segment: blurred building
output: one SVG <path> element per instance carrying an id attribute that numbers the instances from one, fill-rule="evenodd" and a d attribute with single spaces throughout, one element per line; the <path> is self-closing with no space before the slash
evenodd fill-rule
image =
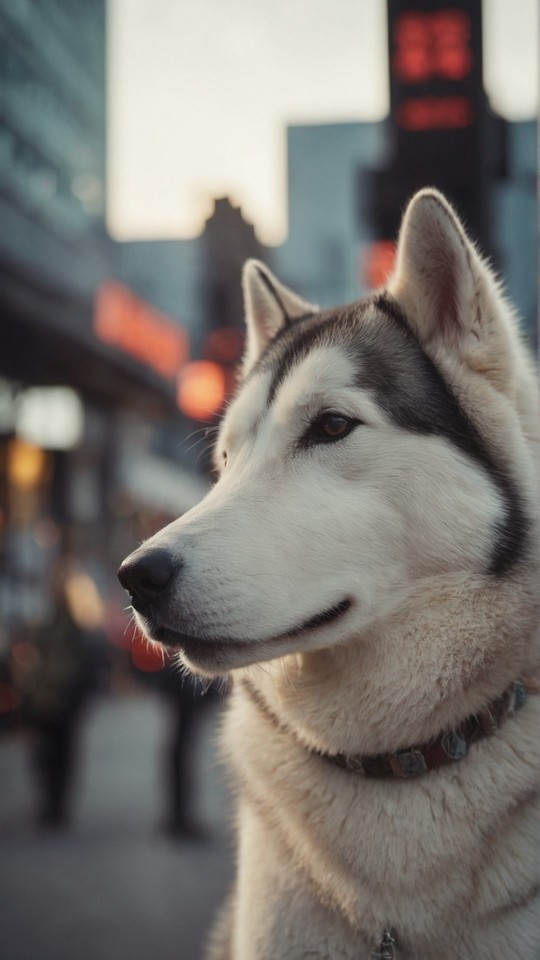
<path id="1" fill-rule="evenodd" d="M 380 165 L 387 155 L 387 128 L 384 122 L 292 126 L 288 128 L 288 185 L 289 237 L 283 245 L 273 250 L 273 260 L 280 277 L 308 299 L 323 306 L 353 301 L 384 280 L 384 268 L 391 267 L 392 255 L 382 264 L 374 264 L 373 251 L 379 253 L 378 240 L 367 215 L 371 199 L 366 171 Z M 496 256 L 496 266 L 504 279 L 508 293 L 518 309 L 531 343 L 535 343 L 536 317 L 536 125 L 534 121 L 504 123 L 504 159 L 499 176 L 491 179 L 487 187 L 492 229 L 492 246 Z"/>
<path id="2" fill-rule="evenodd" d="M 369 195 L 365 207 L 374 236 L 373 253 L 382 252 L 387 268 L 391 265 L 390 252 L 399 227 L 400 214 L 413 193 L 427 184 L 438 188 L 453 202 L 467 229 L 498 272 L 504 276 L 533 346 L 536 338 L 534 226 L 536 215 L 535 179 L 529 175 L 535 163 L 534 124 L 510 124 L 491 109 L 483 82 L 483 16 L 486 5 L 478 0 L 387 0 L 388 52 L 390 94 L 390 112 L 386 122 L 387 148 L 383 163 L 364 173 L 359 188 Z"/>
<path id="3" fill-rule="evenodd" d="M 263 248 L 238 206 L 219 198 L 200 238 L 118 244 L 108 238 L 104 219 L 106 131 L 105 60 L 105 0 L 0 0 L 0 399 L 0 610 L 8 630 L 41 618 L 49 600 L 47 572 L 59 554 L 75 554 L 92 566 L 97 579 L 110 583 L 115 566 L 135 542 L 191 506 L 207 489 L 202 421 L 218 411 L 233 384 L 235 365 L 242 351 L 243 323 L 240 281 L 244 260 L 257 256 L 270 264 L 284 281 L 321 306 L 354 300 L 368 290 L 375 277 L 369 261 L 376 236 L 366 216 L 369 198 L 363 173 L 384 163 L 388 145 L 385 124 L 346 123 L 292 126 L 288 130 L 289 238 L 280 248 Z M 506 124 L 505 162 L 490 187 L 491 222 L 500 269 L 530 331 L 536 328 L 536 286 L 535 125 Z"/>
<path id="4" fill-rule="evenodd" d="M 250 258 L 271 260 L 270 252 L 258 241 L 253 224 L 246 221 L 240 209 L 225 198 L 218 198 L 213 213 L 206 222 L 201 238 L 201 262 L 203 266 L 202 285 L 203 292 L 201 313 L 206 331 L 214 331 L 221 328 L 244 330 L 244 313 L 241 280 L 243 265 Z M 201 343 L 202 352 L 209 348 Z"/>
<path id="5" fill-rule="evenodd" d="M 0 366 L 0 715 L 2 706 L 2 660 L 27 631 L 49 615 L 53 601 L 52 573 L 59 558 L 75 558 L 90 574 L 107 601 L 107 625 L 114 641 L 123 646 L 126 623 L 123 593 L 113 577 L 119 562 L 139 541 L 192 506 L 208 488 L 208 459 L 202 457 L 206 404 L 211 400 L 209 416 L 218 411 L 232 386 L 234 368 L 242 349 L 241 268 L 245 258 L 262 255 L 253 228 L 227 199 L 217 200 L 213 214 L 198 240 L 119 244 L 109 239 L 105 226 L 106 169 L 105 1 L 3 0 L 0 4 L 0 316 L 2 346 Z M 161 660 L 135 644 L 132 654 L 137 667 L 154 670 Z"/>
<path id="6" fill-rule="evenodd" d="M 117 265 L 119 275 L 126 284 L 151 303 L 185 326 L 189 332 L 192 356 L 202 356 L 204 352 L 204 341 L 208 334 L 217 329 L 231 327 L 243 330 L 243 308 L 241 288 L 242 267 L 249 257 L 268 258 L 268 249 L 263 247 L 256 238 L 254 226 L 245 219 L 240 208 L 236 206 L 226 197 L 215 199 L 213 212 L 207 220 L 200 236 L 193 239 L 150 240 L 126 242 L 117 244 Z"/>
<path id="7" fill-rule="evenodd" d="M 0 312 L 2 348 L 0 355 L 0 603 L 3 627 L 10 632 L 44 617 L 51 597 L 48 573 L 59 555 L 75 555 L 89 566 L 103 589 L 109 589 L 113 568 L 138 539 L 194 502 L 205 489 L 191 473 L 179 471 L 162 452 L 161 423 L 180 420 L 177 404 L 177 373 L 187 358 L 188 338 L 180 324 L 118 282 L 117 249 L 106 234 L 104 217 L 106 129 L 105 62 L 105 0 L 42 0 L 3 0 L 0 6 Z"/>
<path id="8" fill-rule="evenodd" d="M 507 124 L 506 165 L 506 177 L 498 180 L 494 183 L 492 220 L 497 262 L 508 296 L 517 307 L 529 340 L 533 347 L 537 345 L 538 328 L 537 241 L 538 214 L 537 197 L 537 122 L 532 120 Z"/>
<path id="9" fill-rule="evenodd" d="M 207 461 L 200 459 L 198 445 L 186 442 L 199 421 L 212 418 L 221 408 L 234 387 L 237 366 L 243 352 L 244 336 L 243 302 L 241 284 L 242 269 L 247 259 L 255 257 L 270 261 L 272 252 L 257 240 L 253 224 L 245 219 L 240 208 L 224 196 L 214 200 L 214 208 L 198 238 L 187 240 L 157 240 L 126 242 L 117 245 L 117 272 L 125 284 L 181 324 L 189 336 L 189 356 L 197 359 L 186 365 L 179 377 L 178 402 L 184 417 L 182 423 L 176 425 L 174 435 L 165 429 L 161 434 L 163 442 L 174 441 L 168 453 L 180 460 L 187 470 L 206 472 Z M 184 443 L 178 445 L 178 430 Z"/>
<path id="10" fill-rule="evenodd" d="M 275 250 L 274 259 L 280 278 L 310 300 L 324 307 L 356 300 L 366 289 L 361 273 L 361 254 L 372 238 L 366 218 L 360 217 L 357 190 L 358 171 L 376 165 L 381 159 L 385 146 L 385 128 L 383 123 L 351 123 L 291 125 L 287 130 L 287 166 L 289 235 L 285 243 Z"/>

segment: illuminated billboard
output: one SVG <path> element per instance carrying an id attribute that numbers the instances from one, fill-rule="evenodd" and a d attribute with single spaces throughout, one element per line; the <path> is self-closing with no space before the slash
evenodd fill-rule
<path id="1" fill-rule="evenodd" d="M 93 322 L 94 333 L 103 342 L 127 354 L 140 363 L 150 368 L 163 379 L 175 382 L 178 374 L 188 359 L 189 347 L 188 335 L 185 329 L 136 296 L 127 288 L 115 281 L 108 281 L 99 288 L 96 298 Z"/>

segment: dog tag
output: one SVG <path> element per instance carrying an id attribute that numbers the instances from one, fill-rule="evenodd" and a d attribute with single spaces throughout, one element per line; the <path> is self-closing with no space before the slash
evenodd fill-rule
<path id="1" fill-rule="evenodd" d="M 371 953 L 371 960 L 397 960 L 396 948 L 396 940 L 388 930 L 386 930 L 383 935 L 379 948 Z"/>

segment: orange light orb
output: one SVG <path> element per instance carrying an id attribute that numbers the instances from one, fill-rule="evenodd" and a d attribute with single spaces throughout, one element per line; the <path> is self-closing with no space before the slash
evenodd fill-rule
<path id="1" fill-rule="evenodd" d="M 226 378 L 223 368 L 217 363 L 210 361 L 195 361 L 186 365 L 181 372 L 178 379 L 177 400 L 180 410 L 190 418 L 198 420 L 206 420 L 216 415 L 222 407 L 226 397 Z"/>

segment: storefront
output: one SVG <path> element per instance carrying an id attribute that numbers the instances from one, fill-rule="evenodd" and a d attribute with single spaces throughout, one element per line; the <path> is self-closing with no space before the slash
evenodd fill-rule
<path id="1" fill-rule="evenodd" d="M 1 285 L 2 337 L 0 369 L 0 659 L 49 616 L 54 599 L 55 570 L 68 560 L 92 579 L 103 601 L 109 639 L 118 646 L 129 645 L 131 634 L 124 638 L 126 628 L 125 599 L 114 574 L 120 561 L 135 544 L 184 511 L 204 495 L 207 486 L 202 476 L 163 454 L 163 431 L 176 431 L 181 439 L 188 427 L 177 406 L 177 376 L 187 357 L 187 337 L 184 331 L 118 284 L 108 284 L 93 298 L 59 296 L 13 276 Z"/>

